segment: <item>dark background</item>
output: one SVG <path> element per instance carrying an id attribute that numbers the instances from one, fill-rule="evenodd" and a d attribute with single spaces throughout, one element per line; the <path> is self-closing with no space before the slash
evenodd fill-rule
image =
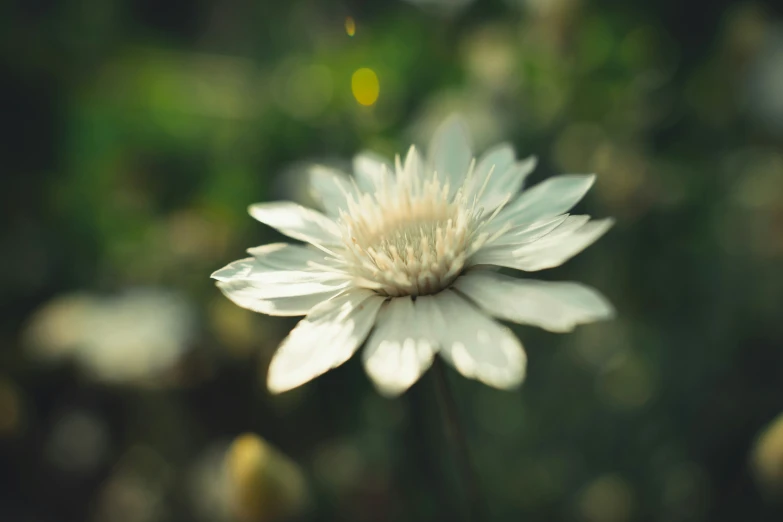
<path id="1" fill-rule="evenodd" d="M 491 521 L 783 521 L 783 419 L 783 325 L 783 9 L 778 2 L 526 0 L 454 2 L 357 1 L 11 0 L 0 5 L 0 116 L 2 120 L 0 210 L 0 522 L 276 520 L 267 495 L 278 499 L 283 465 L 229 445 L 243 432 L 291 457 L 288 465 L 307 482 L 308 503 L 295 503 L 303 520 L 379 521 L 458 520 L 465 504 L 432 398 L 431 375 L 397 401 L 378 397 L 356 360 L 291 393 L 271 397 L 263 387 L 268 358 L 295 321 L 252 314 L 231 304 L 213 287 L 208 274 L 276 236 L 245 214 L 248 203 L 281 198 L 307 201 L 302 166 L 310 161 L 338 162 L 367 147 L 389 155 L 423 142 L 443 117 L 455 110 L 466 115 L 480 149 L 505 139 L 541 160 L 534 180 L 562 172 L 597 172 L 599 180 L 579 210 L 618 219 L 614 230 L 578 258 L 541 276 L 582 281 L 603 291 L 619 310 L 616 321 L 586 326 L 567 336 L 516 327 L 529 355 L 529 378 L 518 392 L 499 392 L 451 375 Z M 371 108 L 359 105 L 351 92 L 351 74 L 363 66 L 376 71 L 381 95 Z M 345 33 L 348 15 L 356 21 L 355 36 Z"/>

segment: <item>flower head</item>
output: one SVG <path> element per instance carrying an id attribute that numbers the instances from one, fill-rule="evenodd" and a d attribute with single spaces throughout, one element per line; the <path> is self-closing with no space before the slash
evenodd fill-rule
<path id="1" fill-rule="evenodd" d="M 613 309 L 597 291 L 573 282 L 547 282 L 507 276 L 496 271 L 499 266 L 529 272 L 558 266 L 597 240 L 612 224 L 611 220 L 590 220 L 588 216 L 566 214 L 592 186 L 593 175 L 561 175 L 521 192 L 525 178 L 535 168 L 536 158 L 517 159 L 511 146 L 502 144 L 473 160 L 469 135 L 460 118 L 451 117 L 437 130 L 425 161 L 412 146 L 403 161 L 398 156 L 393 164 L 369 152 L 355 157 L 353 176 L 319 166 L 312 169 L 311 184 L 324 213 L 286 202 L 254 204 L 248 210 L 254 218 L 305 244 L 276 243 L 248 249 L 252 257 L 234 262 L 211 275 L 225 295 L 240 306 L 269 315 L 306 316 L 284 340 L 271 361 L 268 377 L 269 390 L 279 392 L 294 388 L 347 361 L 366 339 L 364 367 L 381 393 L 396 396 L 412 385 L 439 354 L 465 376 L 499 388 L 514 388 L 524 379 L 526 360 L 521 343 L 512 332 L 489 316 L 559 332 L 570 331 L 574 326 L 610 317 Z"/>

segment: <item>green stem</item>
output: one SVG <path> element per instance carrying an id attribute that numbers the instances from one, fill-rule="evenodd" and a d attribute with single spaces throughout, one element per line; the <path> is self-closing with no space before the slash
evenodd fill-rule
<path id="1" fill-rule="evenodd" d="M 436 357 L 432 368 L 435 380 L 437 398 L 439 403 L 447 437 L 450 443 L 465 490 L 468 505 L 467 514 L 467 520 L 471 522 L 477 522 L 486 520 L 482 516 L 482 500 L 477 475 L 471 459 L 466 436 L 460 423 L 457 406 L 447 376 L 444 362 L 440 357 Z"/>

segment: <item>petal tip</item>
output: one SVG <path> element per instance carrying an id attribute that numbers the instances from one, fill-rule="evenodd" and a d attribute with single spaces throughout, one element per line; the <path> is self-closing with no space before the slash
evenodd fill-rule
<path id="1" fill-rule="evenodd" d="M 262 206 L 264 204 L 258 203 L 252 203 L 254 204 L 251 204 L 247 207 L 247 211 L 250 216 L 256 219 L 258 219 L 256 216 L 261 212 L 263 211 Z"/>
<path id="2" fill-rule="evenodd" d="M 594 185 L 597 178 L 597 175 L 594 173 L 589 173 L 587 174 L 582 174 L 576 175 L 579 177 L 583 179 L 585 183 L 586 187 L 585 191 L 589 190 Z"/>
<path id="3" fill-rule="evenodd" d="M 400 396 L 409 389 L 412 384 L 402 385 L 399 386 L 395 385 L 390 385 L 387 383 L 381 383 L 377 381 L 373 378 L 371 378 L 374 387 L 378 393 L 382 396 L 387 399 L 394 399 Z"/>
<path id="4" fill-rule="evenodd" d="M 596 235 L 596 240 L 602 236 L 612 228 L 616 223 L 615 219 L 611 217 L 607 218 L 592 221 L 589 223 L 594 223 L 594 228 Z"/>
<path id="5" fill-rule="evenodd" d="M 507 391 L 512 391 L 520 389 L 526 378 L 526 373 L 524 369 L 522 369 L 520 374 L 516 376 L 510 377 L 508 379 L 498 380 L 478 377 L 477 380 L 482 383 L 500 390 Z"/>
<path id="6" fill-rule="evenodd" d="M 617 310 L 607 298 L 603 298 L 604 309 L 599 316 L 596 317 L 596 321 L 608 321 L 613 320 L 617 318 Z"/>
<path id="7" fill-rule="evenodd" d="M 291 390 L 304 384 L 291 379 L 287 379 L 283 376 L 280 375 L 270 366 L 267 376 L 267 388 L 270 394 L 274 395 L 278 395 Z"/>

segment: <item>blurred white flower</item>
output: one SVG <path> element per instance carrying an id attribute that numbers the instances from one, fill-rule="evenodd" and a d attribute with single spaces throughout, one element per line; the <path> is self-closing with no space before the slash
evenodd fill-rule
<path id="1" fill-rule="evenodd" d="M 467 128 L 459 118 L 451 117 L 436 132 L 425 161 L 412 146 L 403 163 L 398 155 L 394 165 L 371 153 L 360 153 L 354 160 L 354 177 L 321 166 L 312 170 L 311 183 L 325 214 L 288 202 L 254 204 L 248 209 L 254 218 L 307 245 L 279 243 L 248 249 L 252 257 L 234 262 L 211 275 L 225 295 L 240 306 L 265 314 L 285 316 L 307 315 L 280 345 L 269 366 L 268 387 L 275 394 L 298 386 L 348 360 L 369 335 L 364 355 L 364 366 L 380 392 L 391 397 L 409 388 L 440 354 L 463 375 L 504 390 L 521 384 L 527 360 L 521 344 L 511 331 L 488 316 L 564 333 L 577 325 L 611 317 L 613 307 L 595 290 L 574 282 L 548 282 L 514 278 L 497 273 L 496 266 L 532 272 L 560 265 L 597 240 L 613 224 L 611 220 L 589 221 L 589 216 L 566 214 L 593 185 L 594 175 L 564 175 L 551 178 L 519 194 L 525 178 L 537 164 L 534 156 L 518 161 L 510 144 L 497 145 L 475 161 Z"/>
<path id="2" fill-rule="evenodd" d="M 195 323 L 192 309 L 184 299 L 167 291 L 152 289 L 132 289 L 114 297 L 105 297 L 89 294 L 74 294 L 57 298 L 47 304 L 34 315 L 27 330 L 27 343 L 37 358 L 44 360 L 71 358 L 96 379 L 114 383 L 137 383 L 154 381 L 175 365 L 185 351 Z"/>

